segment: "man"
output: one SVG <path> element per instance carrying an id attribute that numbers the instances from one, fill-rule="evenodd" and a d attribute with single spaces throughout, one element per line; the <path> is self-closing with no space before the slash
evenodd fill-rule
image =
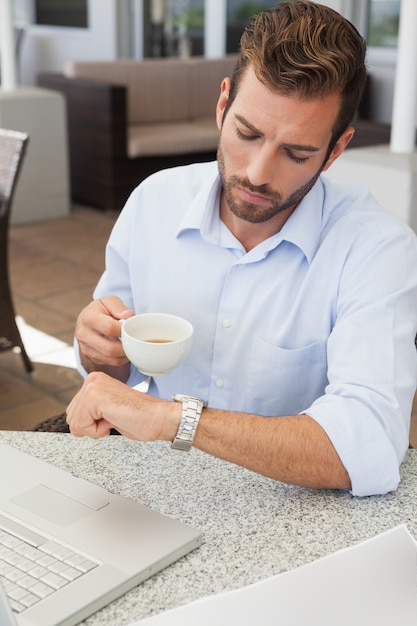
<path id="1" fill-rule="evenodd" d="M 151 176 L 134 191 L 119 218 L 107 246 L 106 269 L 96 289 L 93 302 L 80 314 L 75 332 L 80 358 L 80 370 L 88 376 L 81 390 L 68 407 L 67 420 L 74 436 L 103 437 L 114 427 L 124 436 L 143 441 L 161 439 L 181 448 L 184 439 L 205 452 L 281 481 L 309 487 L 346 489 L 357 495 L 384 493 L 398 486 L 400 465 L 408 445 L 409 419 L 417 372 L 414 339 L 417 328 L 417 238 L 406 225 L 383 211 L 364 189 L 333 182 L 323 174 L 347 146 L 354 132 L 349 125 L 361 96 L 366 73 L 364 42 L 352 25 L 330 8 L 311 2 L 283 3 L 256 16 L 242 36 L 240 57 L 232 78 L 223 80 L 216 113 L 220 135 L 217 162 L 172 169 Z M 168 312 L 188 318 L 196 333 L 190 355 L 173 373 L 152 380 L 147 395 L 131 388 L 142 380 L 127 361 L 120 342 L 120 321 L 138 312 Z M 174 393 L 199 399 L 171 401 Z M 184 429 L 182 411 L 192 416 Z"/>

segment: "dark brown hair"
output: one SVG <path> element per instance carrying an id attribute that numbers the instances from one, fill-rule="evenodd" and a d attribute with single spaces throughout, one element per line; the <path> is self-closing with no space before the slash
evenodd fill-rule
<path id="1" fill-rule="evenodd" d="M 233 73 L 229 98 L 225 113 L 235 98 L 242 77 L 249 64 L 253 69 L 257 78 L 271 90 L 282 94 L 308 99 L 323 97 L 338 91 L 342 97 L 340 112 L 333 133 L 334 144 L 352 120 L 361 98 L 366 78 L 366 42 L 351 23 L 331 8 L 314 2 L 281 2 L 277 7 L 264 10 L 254 17 L 245 29 L 240 41 L 240 55 Z"/>

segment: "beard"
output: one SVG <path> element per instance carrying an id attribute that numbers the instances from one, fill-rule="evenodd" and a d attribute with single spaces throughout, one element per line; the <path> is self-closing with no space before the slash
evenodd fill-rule
<path id="1" fill-rule="evenodd" d="M 222 183 L 227 205 L 231 212 L 240 219 L 253 223 L 261 223 L 267 221 L 280 213 L 296 207 L 311 189 L 322 172 L 322 166 L 318 170 L 310 180 L 290 194 L 285 200 L 280 193 L 270 189 L 268 185 L 255 186 L 251 184 L 249 180 L 240 178 L 237 176 L 226 177 L 225 162 L 222 149 L 219 143 L 217 153 L 217 157 L 219 173 Z M 270 201 L 269 205 L 260 207 L 260 206 L 243 200 L 234 194 L 236 187 L 240 187 L 250 192 L 259 194 Z"/>

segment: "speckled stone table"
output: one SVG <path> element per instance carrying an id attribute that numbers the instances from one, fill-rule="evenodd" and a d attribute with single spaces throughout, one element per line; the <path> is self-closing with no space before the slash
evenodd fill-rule
<path id="1" fill-rule="evenodd" d="M 140 443 L 113 436 L 99 441 L 76 439 L 67 434 L 0 431 L 0 443 L 6 443 L 47 461 L 116 493 L 139 502 L 202 530 L 204 537 L 202 546 L 126 594 L 83 622 L 84 626 L 124 626 L 135 620 L 187 603 L 203 596 L 240 587 L 305 564 L 405 523 L 413 536 L 417 539 L 417 450 L 410 450 L 402 466 L 402 480 L 397 492 L 381 496 L 354 498 L 348 493 L 335 491 L 316 491 L 285 485 L 193 450 L 189 453 L 174 452 L 164 443 Z"/>

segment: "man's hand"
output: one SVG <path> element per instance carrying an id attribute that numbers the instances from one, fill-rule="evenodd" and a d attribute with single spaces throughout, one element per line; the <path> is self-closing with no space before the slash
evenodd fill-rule
<path id="1" fill-rule="evenodd" d="M 77 437 L 88 436 L 95 439 L 101 438 L 109 434 L 111 428 L 115 428 L 123 435 L 129 438 L 141 441 L 165 440 L 172 441 L 178 429 L 181 417 L 181 407 L 179 403 L 160 400 L 131 388 L 119 381 L 100 372 L 94 372 L 87 377 L 81 389 L 71 402 L 67 409 L 67 422 L 73 435 Z"/>
<path id="2" fill-rule="evenodd" d="M 121 327 L 120 320 L 127 319 L 135 313 L 126 307 L 118 297 L 109 296 L 102 299 L 92 301 L 80 314 L 76 323 L 75 336 L 79 344 L 81 362 L 87 372 L 98 371 L 103 371 L 120 380 L 127 380 L 129 373 L 130 366 L 120 341 Z"/>

